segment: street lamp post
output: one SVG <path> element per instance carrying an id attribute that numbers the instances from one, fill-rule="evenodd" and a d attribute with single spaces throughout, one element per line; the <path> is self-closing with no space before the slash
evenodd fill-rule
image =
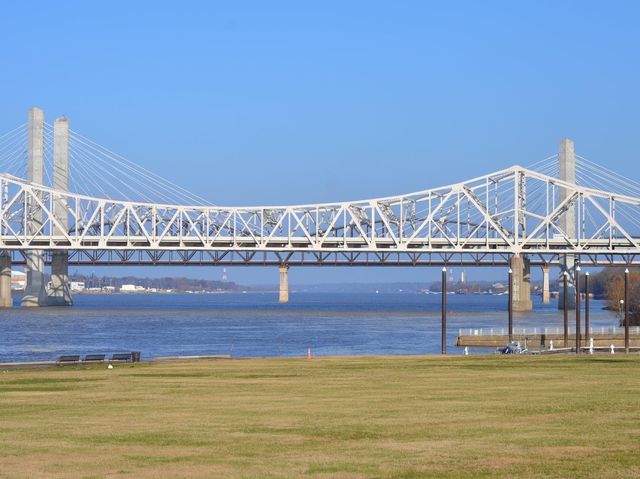
<path id="1" fill-rule="evenodd" d="M 585 275 L 585 340 L 588 342 L 591 336 L 590 333 L 590 309 L 589 276 L 589 272 L 586 272 Z"/>
<path id="2" fill-rule="evenodd" d="M 569 272 L 565 271 L 563 277 L 563 338 L 564 348 L 568 348 L 568 273 Z"/>
<path id="3" fill-rule="evenodd" d="M 629 321 L 628 312 L 629 310 L 628 293 L 629 271 L 627 267 L 624 273 L 624 337 L 625 353 L 629 353 Z"/>
<path id="4" fill-rule="evenodd" d="M 579 265 L 575 269 L 575 279 L 574 279 L 576 287 L 576 312 L 575 316 L 576 320 L 575 341 L 576 354 L 580 354 L 581 342 L 581 329 L 580 306 L 580 302 L 581 298 L 580 291 L 580 286 L 579 277 L 581 269 Z"/>
<path id="5" fill-rule="evenodd" d="M 446 311 L 447 307 L 446 302 L 446 267 L 442 267 L 442 292 L 441 315 L 441 354 L 446 355 Z"/>
<path id="6" fill-rule="evenodd" d="M 513 283 L 512 278 L 513 272 L 511 268 L 508 271 L 508 339 L 509 345 L 513 340 Z"/>

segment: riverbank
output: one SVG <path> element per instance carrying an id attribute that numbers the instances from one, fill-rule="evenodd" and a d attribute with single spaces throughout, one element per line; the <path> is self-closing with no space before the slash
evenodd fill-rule
<path id="1" fill-rule="evenodd" d="M 485 477 L 517 475 L 521 477 L 630 477 L 640 475 L 640 457 L 633 453 L 640 424 L 638 409 L 638 355 L 565 357 L 336 357 L 316 359 L 254 359 L 223 361 L 175 361 L 116 365 L 112 370 L 103 365 L 31 370 L 15 370 L 0 374 L 0 435 L 3 477 L 296 477 L 394 477 Z"/>

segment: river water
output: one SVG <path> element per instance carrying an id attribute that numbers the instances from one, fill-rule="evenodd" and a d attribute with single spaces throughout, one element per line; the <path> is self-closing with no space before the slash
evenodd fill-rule
<path id="1" fill-rule="evenodd" d="M 311 347 L 313 355 L 431 354 L 440 352 L 440 296 L 411 293 L 294 293 L 289 304 L 278 305 L 276 293 L 263 293 L 112 295 L 76 295 L 74 307 L 0 310 L 0 361 L 27 361 L 52 360 L 63 354 L 82 354 L 140 351 L 143 358 L 175 355 L 227 354 L 238 357 L 304 356 Z M 506 296 L 470 295 L 448 295 L 448 351 L 456 355 L 462 352 L 453 345 L 460 329 L 507 328 Z M 541 305 L 539 297 L 534 297 L 534 312 L 514 315 L 514 327 L 562 328 L 562 314 L 554 301 L 549 305 Z M 603 301 L 592 301 L 591 323 L 593 327 L 617 326 L 617 316 L 603 309 Z M 576 324 L 572 311 L 569 324 Z"/>

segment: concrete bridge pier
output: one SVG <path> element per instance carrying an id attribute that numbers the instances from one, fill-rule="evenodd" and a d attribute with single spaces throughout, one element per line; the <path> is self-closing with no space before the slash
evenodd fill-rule
<path id="1" fill-rule="evenodd" d="M 563 310 L 564 308 L 564 287 L 563 289 L 564 276 L 565 270 L 567 273 L 567 310 L 575 310 L 576 306 L 576 292 L 574 276 L 575 267 L 575 263 L 573 255 L 565 255 L 564 260 L 561 266 L 559 282 L 558 309 Z"/>
<path id="2" fill-rule="evenodd" d="M 7 252 L 0 252 L 0 308 L 9 308 L 13 306 L 13 303 L 11 291 L 11 255 Z"/>
<path id="3" fill-rule="evenodd" d="M 510 260 L 510 266 L 512 270 L 512 274 L 511 278 L 512 284 L 512 311 L 521 312 L 532 311 L 530 276 L 530 260 L 524 255 L 514 255 Z"/>
<path id="4" fill-rule="evenodd" d="M 33 108 L 29 111 L 28 176 L 28 180 L 33 183 L 44 184 L 44 112 L 37 108 Z M 24 297 L 22 298 L 21 305 L 25 307 L 35 307 L 43 305 L 46 301 L 46 296 L 44 276 L 44 252 L 39 250 L 30 250 L 25 253 L 25 270 L 27 283 Z M 36 234 L 42 225 L 43 221 L 43 212 L 37 204 L 28 204 L 28 209 L 31 220 L 28 228 L 29 234 Z"/>
<path id="5" fill-rule="evenodd" d="M 25 264 L 24 268 L 26 275 L 26 286 L 25 293 L 21 301 L 21 306 L 26 307 L 36 307 L 45 305 L 47 302 L 47 296 L 45 288 L 45 279 L 44 270 L 45 266 L 43 252 L 31 250 L 25 253 Z"/>
<path id="6" fill-rule="evenodd" d="M 54 189 L 61 191 L 68 191 L 69 161 L 69 121 L 64 117 L 56 119 L 54 123 L 54 146 L 53 181 Z M 48 293 L 48 305 L 68 306 L 72 304 L 72 299 L 68 284 L 68 251 L 54 251 L 52 255 L 51 268 L 51 289 Z M 67 232 L 68 226 L 68 214 L 66 201 L 61 199 L 55 202 L 53 208 L 54 215 L 60 226 L 53 226 L 55 236 L 61 236 Z"/>
<path id="7" fill-rule="evenodd" d="M 550 304 L 550 294 L 549 271 L 550 269 L 548 265 L 542 266 L 543 278 L 542 304 Z"/>
<path id="8" fill-rule="evenodd" d="M 289 299 L 289 293 L 288 274 L 289 266 L 284 264 L 279 266 L 279 303 L 288 303 Z"/>
<path id="9" fill-rule="evenodd" d="M 48 291 L 46 305 L 49 306 L 68 306 L 72 305 L 72 299 L 68 284 L 68 256 L 66 252 L 54 252 L 52 256 L 51 265 L 51 289 Z"/>

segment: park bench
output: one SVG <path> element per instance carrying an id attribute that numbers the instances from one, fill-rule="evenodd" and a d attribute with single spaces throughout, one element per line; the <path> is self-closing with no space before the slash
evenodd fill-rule
<path id="1" fill-rule="evenodd" d="M 78 364 L 80 361 L 80 356 L 78 355 L 63 355 L 58 358 L 57 363 L 58 365 L 73 364 Z"/>
<path id="2" fill-rule="evenodd" d="M 103 354 L 87 354 L 84 359 L 84 362 L 104 362 L 107 355 Z"/>
<path id="3" fill-rule="evenodd" d="M 133 357 L 132 353 L 116 353 L 112 355 L 111 360 L 113 362 L 133 362 Z"/>

